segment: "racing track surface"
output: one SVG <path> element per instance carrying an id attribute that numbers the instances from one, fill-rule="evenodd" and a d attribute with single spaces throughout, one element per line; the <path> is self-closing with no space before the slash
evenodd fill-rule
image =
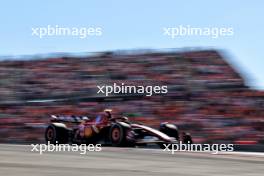
<path id="1" fill-rule="evenodd" d="M 104 175 L 113 175 L 117 176 L 122 175 L 128 176 L 133 175 L 148 175 L 155 176 L 160 175 L 164 176 L 167 175 L 192 176 L 196 175 L 201 176 L 235 176 L 237 175 L 242 176 L 246 175 L 255 176 L 264 176 L 264 154 L 249 154 L 245 153 L 227 154 L 219 154 L 215 155 L 207 153 L 196 153 L 178 152 L 173 155 L 158 149 L 145 149 L 113 148 L 109 147 L 105 148 L 100 152 L 90 152 L 85 155 L 80 155 L 79 152 L 61 152 L 45 153 L 41 155 L 39 153 L 31 152 L 31 145 L 14 145 L 0 144 L 0 175 L 17 176 L 36 176 L 40 175 L 47 176 L 53 175 L 60 176 L 70 175 L 71 176 L 79 176 L 84 175 L 88 176 L 93 175 L 99 176 Z"/>

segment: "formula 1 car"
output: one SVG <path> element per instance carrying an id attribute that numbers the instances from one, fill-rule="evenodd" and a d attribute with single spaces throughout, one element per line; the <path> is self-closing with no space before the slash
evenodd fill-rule
<path id="1" fill-rule="evenodd" d="M 89 144 L 93 143 L 123 147 L 130 147 L 135 146 L 146 145 L 151 143 L 158 144 L 161 148 L 165 145 L 162 144 L 177 143 L 181 140 L 184 143 L 192 143 L 192 139 L 189 133 L 183 133 L 181 139 L 179 134 L 178 129 L 176 125 L 165 122 L 160 124 L 160 128 L 159 130 L 137 123 L 129 121 L 127 117 L 123 117 L 113 118 L 111 114 L 111 110 L 105 110 L 104 114 L 99 115 L 93 120 L 87 117 L 83 116 L 61 116 L 51 115 L 50 123 L 46 129 L 45 136 L 46 142 L 50 141 L 49 142 L 53 144 L 60 143 L 75 143 L 80 144 L 84 143 Z"/>

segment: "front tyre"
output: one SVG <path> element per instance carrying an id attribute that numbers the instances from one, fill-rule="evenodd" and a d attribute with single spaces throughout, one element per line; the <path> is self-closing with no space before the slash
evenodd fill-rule
<path id="1" fill-rule="evenodd" d="M 188 133 L 184 133 L 182 138 L 182 142 L 185 144 L 192 144 L 193 142 L 191 135 Z"/>
<path id="2" fill-rule="evenodd" d="M 171 124 L 166 122 L 165 123 L 161 123 L 160 125 L 160 129 L 159 130 L 167 135 L 171 137 L 173 137 L 177 140 L 179 140 L 179 135 L 178 128 L 175 124 Z"/>

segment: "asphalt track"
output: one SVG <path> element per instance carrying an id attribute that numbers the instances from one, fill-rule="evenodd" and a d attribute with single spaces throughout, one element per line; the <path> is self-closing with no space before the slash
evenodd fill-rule
<path id="1" fill-rule="evenodd" d="M 36 176 L 40 175 L 47 176 L 53 175 L 60 176 L 64 176 L 68 175 L 73 176 L 79 176 L 83 175 L 88 176 L 92 175 L 97 176 L 112 175 L 117 176 L 121 175 L 130 176 L 140 175 L 163 176 L 169 175 L 188 176 L 244 176 L 264 176 L 264 156 L 262 153 L 258 154 L 254 153 L 223 153 L 221 154 L 199 153 L 177 152 L 173 154 L 157 149 L 139 149 L 103 147 L 101 152 L 89 152 L 85 155 L 80 155 L 79 152 L 56 152 L 40 154 L 36 152 L 31 152 L 31 145 L 14 145 L 0 144 L 0 176 Z"/>

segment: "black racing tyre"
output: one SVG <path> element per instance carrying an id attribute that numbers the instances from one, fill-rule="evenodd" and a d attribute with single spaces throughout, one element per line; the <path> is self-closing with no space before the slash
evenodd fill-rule
<path id="1" fill-rule="evenodd" d="M 185 144 L 192 144 L 193 142 L 191 135 L 188 133 L 184 134 L 183 137 L 182 142 Z"/>
<path id="2" fill-rule="evenodd" d="M 125 146 L 126 142 L 126 129 L 122 126 L 119 124 L 114 124 L 110 129 L 110 141 L 113 146 L 117 146 L 120 147 Z"/>
<path id="3" fill-rule="evenodd" d="M 160 127 L 159 131 L 163 132 L 164 133 L 170 137 L 173 137 L 177 140 L 179 140 L 179 136 L 178 127 L 176 125 L 172 124 L 162 124 Z"/>
<path id="4" fill-rule="evenodd" d="M 69 136 L 68 134 L 68 130 L 62 127 L 60 127 L 56 126 L 52 124 L 50 125 L 46 128 L 45 135 L 45 137 L 46 143 L 50 142 L 50 144 L 56 144 L 56 143 L 60 144 L 67 143 L 68 141 Z"/>

